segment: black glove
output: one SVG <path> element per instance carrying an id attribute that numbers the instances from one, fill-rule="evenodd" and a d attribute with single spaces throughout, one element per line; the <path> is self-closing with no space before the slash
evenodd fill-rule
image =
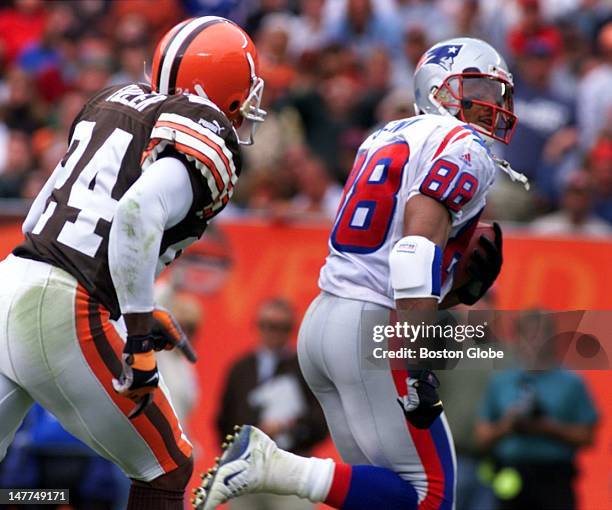
<path id="1" fill-rule="evenodd" d="M 468 305 L 472 305 L 478 301 L 487 291 L 492 286 L 500 272 L 503 263 L 502 250 L 502 232 L 498 223 L 493 223 L 493 227 L 495 234 L 495 240 L 492 242 L 484 236 L 480 236 L 479 241 L 480 246 L 486 255 L 484 257 L 479 250 L 474 250 L 470 255 L 470 260 L 468 266 L 468 271 L 472 278 L 467 284 L 457 290 L 457 295 L 461 303 Z"/>
<path id="2" fill-rule="evenodd" d="M 443 406 L 438 394 L 437 389 L 440 385 L 439 381 L 433 372 L 427 369 L 410 371 L 410 375 L 406 380 L 409 394 L 397 399 L 408 421 L 414 426 L 420 429 L 428 429 L 434 421 L 443 411 Z"/>
<path id="3" fill-rule="evenodd" d="M 151 335 L 132 335 L 127 338 L 122 357 L 122 372 L 119 378 L 112 380 L 114 390 L 121 395 L 134 401 L 138 404 L 127 417 L 131 419 L 140 415 L 153 400 L 153 393 L 159 384 L 159 376 L 154 351 L 154 341 Z"/>

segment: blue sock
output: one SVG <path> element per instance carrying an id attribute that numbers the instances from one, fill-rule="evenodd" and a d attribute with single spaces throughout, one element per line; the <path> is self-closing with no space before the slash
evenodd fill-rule
<path id="1" fill-rule="evenodd" d="M 418 496 L 416 491 L 410 483 L 404 480 L 396 473 L 386 468 L 366 465 L 352 466 L 352 472 L 350 484 L 347 496 L 341 508 L 343 510 L 372 510 L 376 509 L 393 510 L 418 510 Z"/>

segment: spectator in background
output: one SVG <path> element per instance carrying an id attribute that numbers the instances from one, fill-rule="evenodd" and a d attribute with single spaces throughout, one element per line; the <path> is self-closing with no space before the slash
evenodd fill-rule
<path id="1" fill-rule="evenodd" d="M 595 42 L 597 32 L 604 21 L 611 17 L 611 9 L 608 0 L 577 0 L 577 6 L 563 19 L 574 25 L 582 34 L 587 40 L 591 44 Z"/>
<path id="2" fill-rule="evenodd" d="M 300 161 L 298 165 L 291 168 L 299 190 L 297 194 L 290 202 L 290 209 L 291 215 L 297 218 L 305 217 L 316 218 L 328 222 L 334 220 L 343 191 L 341 186 L 331 178 L 330 174 L 323 161 L 315 156 L 310 155 Z"/>
<path id="3" fill-rule="evenodd" d="M 39 163 L 38 168 L 32 172 L 28 172 L 26 179 L 22 187 L 20 197 L 29 200 L 33 200 L 40 191 L 51 174 L 66 153 L 66 145 L 64 141 L 50 141 L 44 148 L 38 159 Z"/>
<path id="4" fill-rule="evenodd" d="M 511 64 L 510 53 L 508 49 L 508 34 L 511 28 L 515 27 L 520 20 L 520 10 L 517 0 L 510 1 L 506 0 L 479 0 L 479 7 L 476 16 L 480 19 L 477 21 L 486 31 L 487 35 L 484 39 L 499 50 L 509 64 Z M 448 1 L 442 0 L 456 8 L 463 8 L 464 5 L 469 6 L 469 0 L 464 3 L 453 0 Z M 461 16 L 455 13 L 452 17 L 456 20 Z M 457 37 L 461 34 L 456 33 Z"/>
<path id="5" fill-rule="evenodd" d="M 592 213 L 595 194 L 593 178 L 589 173 L 583 170 L 579 170 L 569 175 L 562 194 L 561 209 L 557 212 L 540 217 L 531 223 L 531 230 L 540 235 L 581 235 L 599 237 L 607 237 L 612 235 L 612 226 Z"/>
<path id="6" fill-rule="evenodd" d="M 324 14 L 325 0 L 300 0 L 300 16 L 296 17 L 293 27 L 293 37 L 291 40 L 291 53 L 298 58 L 306 53 L 311 53 L 319 51 L 329 42 L 325 24 Z"/>
<path id="7" fill-rule="evenodd" d="M 597 139 L 600 132 L 606 129 L 612 130 L 612 76 L 612 21 L 609 21 L 600 31 L 597 40 L 597 55 L 584 63 L 584 74 L 578 85 L 577 100 L 579 107 L 577 115 L 581 147 L 585 150 L 590 149 Z"/>
<path id="8" fill-rule="evenodd" d="M 376 110 L 380 102 L 390 89 L 391 68 L 392 66 L 387 52 L 384 48 L 378 47 L 373 49 L 364 61 L 363 71 L 364 79 L 362 85 L 363 91 L 359 100 L 355 105 L 353 117 L 354 123 L 365 131 L 375 125 L 376 121 Z"/>
<path id="9" fill-rule="evenodd" d="M 101 62 L 93 62 L 82 65 L 78 78 L 77 85 L 78 89 L 89 99 L 97 92 L 107 86 L 111 77 L 110 68 Z"/>
<path id="10" fill-rule="evenodd" d="M 599 0 L 540 0 L 540 4 L 543 18 L 547 21 L 554 23 L 562 19 L 582 4 L 589 4 L 602 2 Z"/>
<path id="11" fill-rule="evenodd" d="M 392 121 L 411 117 L 415 115 L 415 100 L 413 95 L 408 88 L 398 87 L 389 92 L 382 100 L 378 106 L 376 114 L 376 126 L 381 127 Z"/>
<path id="12" fill-rule="evenodd" d="M 356 105 L 361 92 L 360 85 L 349 77 L 340 75 L 330 79 L 323 83 L 320 89 L 322 98 L 322 106 L 325 111 L 324 116 L 326 125 L 319 126 L 321 131 L 316 138 L 316 142 L 311 145 L 315 153 L 320 155 L 339 178 L 343 181 L 346 177 L 349 169 L 338 159 L 338 149 L 342 144 L 343 138 L 356 129 L 353 122 L 353 117 Z M 318 127 L 314 126 L 315 132 Z M 329 138 L 325 137 L 326 133 Z"/>
<path id="13" fill-rule="evenodd" d="M 529 45 L 536 41 L 556 51 L 560 49 L 562 41 L 560 32 L 556 27 L 545 22 L 542 16 L 540 6 L 540 0 L 519 0 L 518 3 L 520 7 L 520 22 L 508 32 L 508 46 L 513 57 L 519 58 L 526 54 Z"/>
<path id="14" fill-rule="evenodd" d="M 379 3 L 371 0 L 345 0 L 342 14 L 331 21 L 329 27 L 329 39 L 343 46 L 349 47 L 362 57 L 366 56 L 372 48 L 380 45 L 384 46 L 394 59 L 399 56 L 399 50 L 401 46 L 401 26 L 398 19 L 390 12 L 379 7 Z"/>
<path id="15" fill-rule="evenodd" d="M 585 384 L 579 375 L 560 368 L 553 367 L 545 371 L 515 370 L 496 374 L 487 387 L 476 429 L 476 436 L 482 450 L 491 452 L 498 468 L 497 481 L 492 484 L 498 487 L 498 510 L 523 510 L 528 509 L 551 510 L 574 510 L 576 506 L 573 483 L 576 472 L 575 459 L 577 451 L 592 444 L 597 417 L 597 411 Z"/>
<path id="16" fill-rule="evenodd" d="M 526 174 L 536 184 L 536 192 L 547 197 L 555 195 L 551 185 L 568 151 L 576 145 L 577 135 L 574 127 L 574 104 L 560 97 L 551 79 L 551 75 L 560 47 L 554 45 L 554 37 L 530 37 L 521 42 L 517 56 L 518 71 L 515 80 L 514 110 L 519 120 L 512 142 L 504 151 L 505 157 L 515 169 Z M 550 153 L 558 155 L 558 161 L 545 161 L 543 156 L 548 144 Z M 507 219 L 525 220 L 525 217 Z"/>
<path id="17" fill-rule="evenodd" d="M 284 107 L 289 106 L 297 112 L 301 121 L 305 141 L 309 147 L 317 156 L 321 157 L 339 180 L 343 181 L 349 169 L 344 167 L 344 159 L 338 157 L 338 152 L 344 138 L 349 132 L 358 130 L 354 124 L 353 117 L 356 105 L 362 93 L 359 81 L 349 74 L 350 70 L 342 67 L 350 57 L 350 51 L 339 47 L 328 47 L 322 56 L 321 68 L 322 78 L 312 87 L 295 89 L 288 97 Z"/>
<path id="18" fill-rule="evenodd" d="M 250 179 L 249 175 L 260 171 L 264 168 L 274 169 L 279 167 L 282 163 L 288 150 L 292 147 L 303 143 L 303 127 L 299 113 L 291 106 L 277 107 L 285 91 L 285 86 L 282 80 L 277 83 L 274 76 L 265 76 L 265 93 L 262 99 L 261 107 L 268 112 L 265 122 L 258 126 L 256 134 L 257 142 L 242 153 L 247 170 L 244 176 L 246 182 Z M 249 185 L 246 183 L 237 188 L 235 197 L 239 201 L 244 202 L 244 187 Z"/>
<path id="19" fill-rule="evenodd" d="M 392 69 L 393 75 L 393 83 L 395 87 L 404 87 L 408 90 L 413 90 L 414 75 L 415 69 L 420 59 L 425 52 L 431 45 L 427 37 L 425 29 L 419 25 L 415 25 L 405 31 L 403 45 L 403 55 L 395 61 Z"/>
<path id="20" fill-rule="evenodd" d="M 245 183 L 243 187 L 246 197 L 245 205 L 249 208 L 251 214 L 257 214 L 273 218 L 277 217 L 276 211 L 280 209 L 283 215 L 286 210 L 286 202 L 291 196 L 294 190 L 292 178 L 289 172 L 283 171 L 282 167 L 260 167 L 252 169 L 244 179 Z"/>
<path id="21" fill-rule="evenodd" d="M 130 11 L 114 20 L 116 24 L 113 31 L 113 37 L 115 44 L 119 47 L 142 44 L 152 44 L 150 22 L 143 13 Z"/>
<path id="22" fill-rule="evenodd" d="M 326 427 L 322 410 L 303 379 L 294 350 L 289 345 L 295 325 L 295 313 L 290 303 L 280 298 L 273 298 L 263 303 L 257 312 L 257 327 L 259 334 L 259 345 L 254 351 L 241 358 L 230 368 L 217 418 L 217 427 L 221 437 L 233 432 L 234 425 L 247 423 L 256 425 L 268 434 L 283 448 L 301 455 L 307 455 L 311 448 L 326 436 Z M 230 501 L 230 510 L 287 510 L 314 509 L 313 504 L 306 500 L 269 494 L 253 494 Z"/>
<path id="23" fill-rule="evenodd" d="M 441 2 L 434 0 L 396 0 L 397 8 L 397 15 L 400 22 L 405 31 L 409 32 L 415 28 L 419 28 L 425 31 L 428 42 L 425 49 L 431 45 L 444 39 L 452 37 L 453 31 L 453 25 L 451 19 L 441 6 Z"/>
<path id="24" fill-rule="evenodd" d="M 490 32 L 480 10 L 480 0 L 461 0 L 455 3 L 455 9 L 453 13 L 453 19 L 455 20 L 454 37 L 473 37 L 483 39 L 489 41 L 489 36 Z"/>
<path id="25" fill-rule="evenodd" d="M 14 130 L 9 132 L 6 148 L 6 155 L 4 159 L 4 167 L 0 169 L 0 198 L 19 198 L 30 171 L 33 170 L 34 164 L 30 139 L 26 133 L 21 131 Z"/>
<path id="26" fill-rule="evenodd" d="M 76 21 L 76 25 L 71 32 L 71 36 L 76 38 L 81 37 L 84 33 L 93 29 L 99 30 L 106 29 L 106 25 L 109 21 L 109 14 L 112 8 L 113 0 L 89 0 L 77 2 L 65 2 L 73 11 Z M 116 28 L 114 24 L 109 27 L 112 30 Z"/>
<path id="27" fill-rule="evenodd" d="M 286 107 L 279 110 L 269 105 L 268 101 L 264 98 L 261 107 L 267 111 L 266 122 L 259 126 L 256 134 L 258 143 L 242 153 L 247 171 L 244 176 L 244 184 L 236 190 L 236 201 L 244 204 L 248 200 L 245 196 L 245 192 L 249 193 L 251 174 L 266 172 L 277 173 L 282 165 L 287 153 L 292 147 L 303 143 L 303 137 L 301 120 L 296 110 L 290 107 Z M 285 181 L 285 177 L 276 176 L 275 178 Z M 266 81 L 266 94 L 270 87 Z"/>
<path id="28" fill-rule="evenodd" d="M 69 130 L 75 117 L 81 109 L 85 101 L 84 96 L 76 91 L 66 93 L 51 112 L 47 125 L 36 130 L 29 142 L 31 157 L 35 159 L 37 164 L 32 163 L 31 171 L 27 171 L 20 193 L 20 198 L 33 199 L 40 190 L 66 152 Z"/>
<path id="29" fill-rule="evenodd" d="M 251 4 L 251 8 L 245 23 L 245 30 L 250 34 L 256 34 L 259 30 L 261 22 L 266 15 L 273 13 L 287 12 L 289 9 L 289 0 L 259 0 Z"/>
<path id="30" fill-rule="evenodd" d="M 148 48 L 144 45 L 140 43 L 133 43 L 119 47 L 119 71 L 112 76 L 111 84 L 138 83 L 146 81 L 144 73 L 145 69 L 145 63 L 148 57 Z"/>
<path id="31" fill-rule="evenodd" d="M 277 96 L 283 96 L 295 81 L 296 73 L 293 62 L 289 55 L 289 48 L 293 34 L 292 27 L 294 19 L 291 15 L 284 13 L 272 13 L 262 19 L 259 32 L 256 40 L 261 67 L 260 74 L 267 84 L 273 81 L 274 91 Z"/>
<path id="32" fill-rule="evenodd" d="M 594 213 L 612 225 L 612 130 L 601 135 L 591 150 L 588 155 L 588 167 L 592 178 L 594 182 Z"/>
<path id="33" fill-rule="evenodd" d="M 86 97 L 81 93 L 77 91 L 69 91 L 56 104 L 49 117 L 46 126 L 37 130 L 33 138 L 36 154 L 39 160 L 48 159 L 44 152 L 55 146 L 60 145 L 67 150 L 69 132 L 74 120 L 86 101 Z M 54 165 L 50 160 L 45 163 L 40 162 L 45 176 L 49 177 L 57 162 L 61 160 L 63 156 L 59 156 L 56 160 Z"/>
<path id="34" fill-rule="evenodd" d="M 43 123 L 45 110 L 38 96 L 33 81 L 29 75 L 17 67 L 13 67 L 7 73 L 4 85 L 0 90 L 0 117 L 2 121 L 8 128 L 20 130 L 30 134 L 40 127 Z"/>
<path id="35" fill-rule="evenodd" d="M 110 3 L 111 7 L 111 16 L 106 20 L 115 23 L 118 25 L 109 27 L 109 32 L 113 32 L 121 28 L 122 37 L 117 38 L 121 40 L 125 40 L 125 31 L 130 31 L 134 29 L 129 26 L 138 27 L 139 32 L 144 31 L 150 41 L 158 41 L 177 21 L 186 17 L 183 12 L 181 4 L 179 0 L 155 0 L 154 4 L 151 4 L 150 0 L 131 0 L 126 2 L 122 1 L 114 1 Z M 137 38 L 140 39 L 140 32 Z"/>
<path id="36" fill-rule="evenodd" d="M 326 46 L 315 57 L 315 62 L 305 66 L 309 71 L 309 78 L 306 83 L 311 87 L 317 85 L 322 81 L 330 79 L 336 76 L 345 76 L 350 78 L 357 83 L 362 79 L 361 72 L 361 61 L 357 53 L 350 48 L 333 43 Z"/>
<path id="37" fill-rule="evenodd" d="M 79 64 L 79 72 L 76 83 L 78 90 L 86 96 L 86 100 L 109 84 L 113 65 L 113 49 L 111 40 L 100 35 L 93 33 L 82 37 L 79 42 L 78 58 Z"/>
<path id="38" fill-rule="evenodd" d="M 72 90 L 64 95 L 58 105 L 55 111 L 55 115 L 51 124 L 56 130 L 59 138 L 64 144 L 68 145 L 68 137 L 70 129 L 76 117 L 82 108 L 87 99 L 84 94 L 77 90 Z"/>
<path id="39" fill-rule="evenodd" d="M 540 165 L 535 180 L 536 189 L 533 194 L 539 208 L 540 213 L 548 211 L 553 208 L 558 208 L 568 175 L 574 172 L 575 168 L 582 166 L 583 155 L 578 146 L 578 130 L 572 127 L 568 127 L 555 132 L 545 144 L 540 159 Z"/>
<path id="40" fill-rule="evenodd" d="M 572 102 L 576 97 L 578 88 L 578 84 L 585 67 L 585 63 L 590 59 L 589 53 L 590 49 L 588 41 L 574 24 L 565 21 L 557 23 L 561 36 L 562 42 L 561 51 L 551 75 L 551 80 L 558 94 L 565 99 Z M 581 110 L 579 100 L 577 103 L 577 115 L 579 115 Z"/>

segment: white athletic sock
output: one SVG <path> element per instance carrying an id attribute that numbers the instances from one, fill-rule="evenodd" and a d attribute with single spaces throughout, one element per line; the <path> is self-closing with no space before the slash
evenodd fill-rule
<path id="1" fill-rule="evenodd" d="M 306 498 L 313 502 L 322 502 L 326 499 L 332 484 L 335 464 L 332 459 L 309 458 L 303 457 L 278 449 L 273 454 L 269 461 L 267 468 L 263 487 L 268 491 L 278 494 L 297 495 L 302 498 Z"/>

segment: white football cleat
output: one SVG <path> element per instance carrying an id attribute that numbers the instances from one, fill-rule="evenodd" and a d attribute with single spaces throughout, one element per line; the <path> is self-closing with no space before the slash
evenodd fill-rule
<path id="1" fill-rule="evenodd" d="M 196 510 L 213 510 L 219 505 L 235 497 L 259 491 L 262 487 L 266 472 L 266 462 L 277 449 L 277 445 L 266 434 L 254 427 L 247 425 L 242 427 L 235 426 L 235 434 L 226 436 L 227 442 L 222 445 L 224 452 L 222 456 L 216 460 L 215 466 L 202 476 L 202 485 L 194 491 L 195 497 L 192 502 Z"/>

